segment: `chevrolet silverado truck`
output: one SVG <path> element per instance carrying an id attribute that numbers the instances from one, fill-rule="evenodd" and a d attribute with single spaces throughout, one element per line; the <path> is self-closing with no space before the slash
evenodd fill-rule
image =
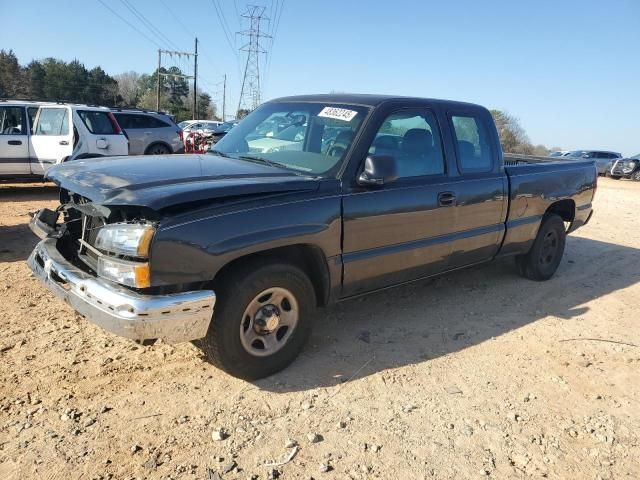
<path id="1" fill-rule="evenodd" d="M 538 282 L 554 276 L 563 255 L 566 235 L 590 221 L 598 173 L 592 160 L 567 161 L 503 155 L 495 125 L 487 108 L 467 103 L 404 97 L 341 94 L 286 97 L 263 104 L 229 132 L 208 154 L 72 162 L 52 168 L 46 176 L 60 187 L 60 205 L 55 211 L 44 209 L 34 215 L 29 225 L 41 239 L 27 261 L 34 274 L 51 291 L 92 322 L 113 333 L 144 343 L 194 341 L 212 363 L 235 376 L 251 379 L 267 376 L 287 366 L 296 357 L 309 335 L 316 307 L 506 256 L 514 257 L 518 273 Z M 300 149 L 251 147 L 258 133 L 274 118 L 293 118 L 301 127 Z"/>

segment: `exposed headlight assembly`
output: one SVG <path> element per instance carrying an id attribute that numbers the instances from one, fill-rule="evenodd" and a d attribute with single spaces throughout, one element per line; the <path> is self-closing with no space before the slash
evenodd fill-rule
<path id="1" fill-rule="evenodd" d="M 111 254 L 144 259 L 148 258 L 151 241 L 156 229 L 150 224 L 120 223 L 104 225 L 99 231 L 95 244 L 95 248 Z M 98 275 L 114 282 L 136 288 L 146 288 L 150 286 L 150 273 L 148 261 L 132 261 L 103 254 L 98 259 Z"/>
<path id="2" fill-rule="evenodd" d="M 150 286 L 150 277 L 149 264 L 146 262 L 135 262 L 104 256 L 98 258 L 98 275 L 104 278 L 120 284 L 136 288 L 146 288 Z"/>
<path id="3" fill-rule="evenodd" d="M 136 257 L 148 257 L 151 240 L 155 232 L 155 227 L 145 224 L 137 224 L 121 223 L 106 225 L 100 229 L 96 241 L 95 247 L 102 250 L 115 254 Z"/>

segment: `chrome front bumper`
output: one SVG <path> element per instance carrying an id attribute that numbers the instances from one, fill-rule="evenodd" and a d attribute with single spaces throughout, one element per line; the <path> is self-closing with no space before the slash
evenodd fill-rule
<path id="1" fill-rule="evenodd" d="M 216 297 L 212 290 L 195 291 L 164 295 L 142 295 L 127 289 L 102 280 L 75 267 L 60 254 L 56 247 L 57 240 L 53 238 L 45 238 L 35 248 L 27 262 L 34 274 L 52 293 L 64 300 L 79 313 L 97 325 L 115 334 L 138 341 L 144 341 L 160 339 L 169 343 L 185 342 L 201 338 L 205 336 L 212 318 Z"/>

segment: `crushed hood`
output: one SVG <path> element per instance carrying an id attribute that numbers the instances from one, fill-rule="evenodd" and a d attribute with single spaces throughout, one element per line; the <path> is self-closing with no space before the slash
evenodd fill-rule
<path id="1" fill-rule="evenodd" d="M 292 191 L 309 191 L 317 189 L 319 184 L 313 177 L 301 176 L 282 168 L 210 154 L 198 155 L 132 156 L 71 161 L 51 168 L 46 176 L 61 187 L 85 197 L 95 203 L 106 205 L 129 205 L 142 206 L 157 210 L 184 203 L 228 197 Z"/>

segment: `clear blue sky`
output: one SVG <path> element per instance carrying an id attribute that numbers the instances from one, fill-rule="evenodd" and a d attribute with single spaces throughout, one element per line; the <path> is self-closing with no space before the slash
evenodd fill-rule
<path id="1" fill-rule="evenodd" d="M 270 68 L 263 75 L 263 99 L 306 93 L 324 93 L 332 91 L 399 94 L 470 101 L 505 110 L 519 118 L 533 142 L 572 149 L 577 148 L 611 149 L 628 155 L 640 153 L 640 0 L 538 0 L 527 2 L 512 0 L 397 0 L 389 1 L 353 0 L 286 0 L 273 44 Z M 13 49 L 22 63 L 50 56 L 66 60 L 79 59 L 89 68 L 100 64 L 110 75 L 126 71 L 151 72 L 156 68 L 158 46 L 132 29 L 95 0 L 71 0 L 56 2 L 37 0 L 19 2 L 0 0 L 0 48 Z M 221 28 L 212 0 L 173 1 L 169 0 L 130 0 L 131 3 L 177 47 L 191 51 L 195 34 L 201 41 L 200 70 L 203 88 L 220 99 L 219 85 L 223 74 L 228 74 L 230 112 L 238 106 L 240 65 Z M 239 48 L 242 40 L 232 34 L 241 29 L 236 10 L 244 11 L 245 1 L 218 0 L 231 33 L 230 43 Z M 102 0 L 162 46 L 120 0 Z M 268 15 L 278 0 L 250 0 L 254 4 L 266 6 Z"/>

